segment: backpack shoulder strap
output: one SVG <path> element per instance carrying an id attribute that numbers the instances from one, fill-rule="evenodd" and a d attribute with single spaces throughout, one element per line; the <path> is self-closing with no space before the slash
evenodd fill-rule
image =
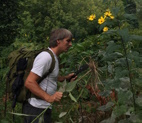
<path id="1" fill-rule="evenodd" d="M 55 66 L 55 59 L 54 55 L 51 50 L 47 49 L 46 52 L 47 52 L 51 55 L 52 61 L 49 71 L 44 74 L 43 77 L 37 82 L 39 83 L 50 74 L 53 70 Z"/>
<path id="2" fill-rule="evenodd" d="M 46 74 L 48 75 L 52 72 L 55 66 L 55 59 L 54 55 L 51 50 L 48 49 L 47 52 L 51 55 L 52 59 L 52 62 L 48 73 Z"/>

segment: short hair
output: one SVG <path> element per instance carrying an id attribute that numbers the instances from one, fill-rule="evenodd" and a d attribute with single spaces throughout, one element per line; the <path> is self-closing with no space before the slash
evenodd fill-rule
<path id="1" fill-rule="evenodd" d="M 64 38 L 68 38 L 68 36 L 71 41 L 73 37 L 73 36 L 71 32 L 69 30 L 62 28 L 58 29 L 56 29 L 51 32 L 49 42 L 49 47 L 56 47 L 57 45 L 57 40 L 63 40 Z"/>

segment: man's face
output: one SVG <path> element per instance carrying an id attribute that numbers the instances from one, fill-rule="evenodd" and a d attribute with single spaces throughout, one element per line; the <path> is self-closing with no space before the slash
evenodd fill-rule
<path id="1" fill-rule="evenodd" d="M 59 46 L 61 50 L 61 52 L 67 52 L 70 47 L 72 46 L 72 42 L 71 42 L 70 38 L 65 38 L 62 40 L 60 40 Z"/>

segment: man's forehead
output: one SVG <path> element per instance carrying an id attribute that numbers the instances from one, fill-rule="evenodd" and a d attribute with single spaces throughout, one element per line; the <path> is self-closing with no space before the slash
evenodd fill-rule
<path id="1" fill-rule="evenodd" d="M 73 38 L 69 37 L 64 38 L 67 40 L 71 40 Z"/>

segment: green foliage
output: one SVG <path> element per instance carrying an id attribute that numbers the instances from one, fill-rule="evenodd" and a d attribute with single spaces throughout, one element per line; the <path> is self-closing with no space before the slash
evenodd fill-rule
<path id="1" fill-rule="evenodd" d="M 133 20 L 136 19 L 135 13 L 130 13 L 127 11 L 130 3 L 124 3 L 127 1 L 98 0 L 94 2 L 93 0 L 89 1 L 87 0 L 83 1 L 77 0 L 69 1 L 71 0 L 53 1 L 38 1 L 36 0 L 32 1 L 27 0 L 19 2 L 23 10 L 18 17 L 20 18 L 22 23 L 19 24 L 19 37 L 17 37 L 11 48 L 3 48 L 2 56 L 6 56 L 6 52 L 11 52 L 9 51 L 24 46 L 33 49 L 38 49 L 47 45 L 50 31 L 55 28 L 62 27 L 69 29 L 73 32 L 75 38 L 73 42 L 73 45 L 67 53 L 60 55 L 61 59 L 60 63 L 62 67 L 60 73 L 61 75 L 76 71 L 81 65 L 86 63 L 90 65 L 89 69 L 79 74 L 76 81 L 69 83 L 65 81 L 63 83 L 59 83 L 59 91 L 64 92 L 63 98 L 60 103 L 54 103 L 53 108 L 52 119 L 56 122 L 79 122 L 112 123 L 116 122 L 123 123 L 123 122 L 130 123 L 141 123 L 141 111 L 142 105 L 141 90 L 142 86 L 141 82 L 142 74 L 142 54 L 141 50 L 142 42 L 141 22 L 140 25 L 140 29 L 136 29 L 132 28 Z M 114 19 L 107 18 L 104 23 L 98 25 L 98 20 L 109 7 Z M 87 19 L 90 14 L 95 14 L 97 18 L 92 21 Z M 86 87 L 89 85 L 95 90 L 95 94 Z M 116 98 L 114 99 L 110 96 L 115 89 Z M 103 32 L 104 27 L 108 26 L 108 31 Z M 4 66 L 3 68 L 6 68 L 6 62 L 2 60 Z M 100 101 L 97 95 L 104 97 Z M 104 101 L 103 99 L 107 99 L 105 104 L 99 102 Z M 140 1 L 135 0 L 136 4 L 137 6 Z M 1 74 L 5 73 L 2 68 Z M 1 95 L 3 95 L 3 91 L 1 91 Z"/>
<path id="2" fill-rule="evenodd" d="M 88 36 L 84 41 L 74 45 L 73 46 L 68 53 L 73 54 L 72 57 L 67 60 L 66 58 L 68 54 L 63 55 L 62 54 L 63 59 L 62 63 L 66 64 L 66 66 L 70 65 L 70 68 L 75 68 L 74 64 L 79 65 L 84 63 L 85 62 L 89 62 L 89 58 L 93 58 L 95 62 L 97 62 L 98 66 L 98 70 L 101 70 L 101 75 L 103 78 L 101 77 L 101 82 L 102 80 L 105 88 L 105 90 L 110 91 L 114 88 L 117 92 L 117 96 L 118 100 L 115 102 L 111 102 L 105 105 L 98 108 L 100 110 L 106 111 L 112 108 L 115 103 L 115 106 L 112 113 L 111 118 L 106 120 L 108 122 L 113 121 L 113 122 L 121 120 L 120 120 L 122 116 L 128 115 L 129 116 L 128 120 L 124 118 L 126 121 L 131 122 L 136 122 L 135 119 L 131 118 L 136 109 L 137 110 L 139 111 L 139 106 L 141 106 L 141 99 L 140 95 L 136 95 L 137 90 L 139 93 L 138 85 L 137 85 L 140 81 L 141 78 L 139 74 L 138 69 L 141 68 L 141 57 L 140 53 L 135 50 L 134 47 L 133 43 L 137 41 L 142 41 L 142 37 L 139 35 L 131 35 L 132 31 L 127 28 L 122 24 L 124 23 L 118 23 L 124 20 L 117 20 L 118 25 L 113 25 L 117 27 L 111 27 L 115 29 L 111 29 L 108 32 L 97 35 L 92 36 Z M 119 19 L 125 19 L 126 16 L 122 16 L 125 18 L 121 18 L 118 16 Z M 138 81 L 136 83 L 135 80 L 137 77 Z M 138 122 L 142 121 L 139 118 Z M 76 58 L 73 61 L 72 58 Z M 137 111 L 138 115 L 140 114 Z M 102 29 L 104 25 L 103 24 Z M 138 96 L 138 98 L 135 97 Z M 97 42 L 102 42 L 100 43 Z"/>
<path id="3" fill-rule="evenodd" d="M 94 10 L 94 4 L 93 0 L 88 3 L 88 1 L 87 0 L 83 1 L 75 1 L 77 0 L 71 1 L 64 0 L 62 1 L 43 1 L 45 0 L 38 1 L 34 1 L 26 0 L 24 1 L 20 1 L 20 5 L 24 10 L 25 11 L 21 11 L 18 17 L 21 19 L 21 24 L 20 22 L 19 27 L 20 37 L 17 38 L 18 41 L 35 42 L 43 42 L 47 41 L 47 39 L 52 29 L 59 28 L 66 28 L 71 30 L 74 35 L 75 38 L 81 38 L 85 37 L 88 33 L 86 30 L 87 27 L 85 22 L 86 20 L 87 15 L 92 11 Z"/>
<path id="4" fill-rule="evenodd" d="M 18 7 L 18 1 L 14 1 L 12 0 L 6 1 L 2 0 L 0 6 L 0 15 L 1 19 L 0 24 L 0 38 L 1 46 L 9 46 L 9 44 L 11 44 L 14 40 L 14 39 L 16 36 L 18 32 L 17 31 L 17 25 L 18 21 L 17 12 L 19 8 Z"/>
<path id="5" fill-rule="evenodd" d="M 127 22 L 130 23 L 133 28 L 138 28 L 139 26 L 138 20 L 136 16 L 136 4 L 134 0 L 130 0 L 126 1 L 127 0 L 122 0 L 125 8 L 125 11 L 128 15 L 126 15 L 127 17 L 125 18 L 129 21 Z M 129 16 L 130 15 L 132 15 L 131 19 Z"/>
<path id="6" fill-rule="evenodd" d="M 142 21 L 142 14 L 141 16 L 142 8 L 142 1 L 140 0 L 135 0 L 135 1 L 137 8 L 136 7 L 137 11 L 137 15 L 140 21 L 141 19 Z"/>

